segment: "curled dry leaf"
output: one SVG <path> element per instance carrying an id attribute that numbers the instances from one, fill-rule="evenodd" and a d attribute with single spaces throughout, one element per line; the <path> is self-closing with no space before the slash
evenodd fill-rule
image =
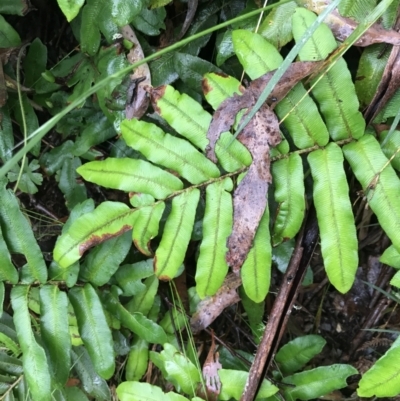
<path id="1" fill-rule="evenodd" d="M 130 83 L 127 96 L 126 111 L 126 118 L 129 119 L 135 118 L 139 119 L 143 116 L 147 109 L 149 104 L 149 101 L 145 87 L 151 84 L 151 78 L 149 66 L 145 63 L 136 68 L 134 72 L 130 76 Z M 127 55 L 128 62 L 132 64 L 144 58 L 144 54 L 140 44 L 132 28 L 128 25 L 121 28 L 121 33 L 126 40 L 130 41 L 134 45 Z"/>
<path id="2" fill-rule="evenodd" d="M 235 290 L 242 284 L 242 279 L 235 274 L 232 273 L 227 275 L 222 286 L 221 287 L 214 296 L 206 298 L 199 303 L 196 311 L 193 315 L 190 321 L 191 329 L 194 334 L 196 334 L 210 325 L 222 312 L 227 307 L 240 301 L 240 297 Z"/>
<path id="3" fill-rule="evenodd" d="M 318 62 L 299 62 L 291 65 L 273 90 L 266 104 L 262 106 L 240 134 L 238 138 L 248 149 L 252 155 L 253 161 L 246 175 L 234 192 L 234 219 L 232 233 L 228 240 L 228 248 L 227 261 L 233 271 L 237 273 L 245 260 L 250 249 L 257 229 L 267 204 L 267 197 L 268 187 L 271 182 L 269 149 L 279 144 L 281 140 L 278 120 L 272 109 L 299 81 L 316 70 L 322 64 Z M 207 134 L 209 141 L 207 149 L 207 157 L 216 163 L 215 144 L 221 133 L 229 130 L 233 123 L 238 112 L 243 109 L 251 109 L 274 74 L 274 70 L 253 81 L 241 96 L 236 94 L 232 97 L 225 100 L 215 112 Z"/>
<path id="4" fill-rule="evenodd" d="M 219 355 L 214 348 L 216 348 L 214 336 L 212 331 L 212 342 L 205 363 L 204 363 L 202 371 L 205 382 L 207 394 L 204 398 L 210 401 L 217 400 L 221 390 L 221 382 L 218 374 L 218 370 L 222 369 L 222 365 L 219 361 Z"/>
<path id="5" fill-rule="evenodd" d="M 365 47 L 377 43 L 388 43 L 396 46 L 400 46 L 400 33 L 394 30 L 387 30 L 375 22 L 354 44 L 356 46 Z M 341 16 L 337 10 L 328 15 L 324 21 L 332 31 L 337 40 L 344 41 L 355 30 L 358 25 L 358 23 L 352 19 Z M 332 2 L 329 0 L 316 1 L 314 0 L 297 0 L 297 3 L 302 5 L 306 8 L 318 14 L 319 14 Z"/>

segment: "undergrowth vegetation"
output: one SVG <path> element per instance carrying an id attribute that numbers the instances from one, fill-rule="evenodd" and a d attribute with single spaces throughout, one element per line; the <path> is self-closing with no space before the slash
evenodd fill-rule
<path id="1" fill-rule="evenodd" d="M 13 400 L 215 400 L 241 399 L 246 384 L 253 380 L 249 370 L 255 348 L 232 349 L 207 328 L 225 309 L 240 303 L 251 333 L 248 342 L 258 345 L 265 328 L 265 305 L 276 268 L 285 271 L 297 239 L 307 235 L 303 226 L 315 207 L 323 265 L 329 282 L 339 293 L 346 294 L 355 283 L 359 261 L 360 233 L 369 222 L 355 212 L 360 203 L 391 243 L 381 255 L 381 263 L 400 269 L 400 170 L 399 93 L 397 89 L 399 0 L 337 0 L 327 5 L 305 0 L 281 1 L 263 8 L 259 1 L 217 1 L 107 0 L 55 1 L 50 10 L 63 25 L 56 47 L 51 40 L 43 41 L 24 26 L 24 19 L 36 12 L 28 1 L 5 1 L 0 4 L 0 270 L 0 400 Z M 273 367 L 258 388 L 258 399 L 311 400 L 347 386 L 346 380 L 355 375 L 358 385 L 353 397 L 393 397 L 400 394 L 398 340 L 364 373 L 344 362 L 318 366 L 311 361 L 322 351 L 326 341 L 316 334 L 300 335 L 278 348 Z M 400 288 L 400 271 L 391 278 L 392 288 Z"/>

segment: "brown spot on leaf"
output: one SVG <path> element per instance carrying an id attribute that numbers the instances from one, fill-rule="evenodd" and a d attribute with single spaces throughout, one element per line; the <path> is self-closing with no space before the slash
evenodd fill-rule
<path id="1" fill-rule="evenodd" d="M 81 257 L 88 249 L 89 249 L 107 240 L 121 235 L 132 228 L 132 226 L 128 225 L 124 225 L 120 230 L 114 233 L 106 233 L 102 235 L 94 235 L 90 236 L 88 240 L 80 244 L 79 249 L 79 253 Z"/>
<path id="2" fill-rule="evenodd" d="M 161 97 L 162 98 L 164 96 L 166 88 L 166 85 L 161 85 L 161 86 L 154 88 L 150 88 L 149 93 L 150 93 L 150 97 L 153 108 L 155 111 L 156 112 L 161 115 L 161 111 L 157 104 Z"/>

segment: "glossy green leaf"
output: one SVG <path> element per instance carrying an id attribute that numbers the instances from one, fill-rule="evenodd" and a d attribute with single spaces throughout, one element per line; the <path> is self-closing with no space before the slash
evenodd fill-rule
<path id="1" fill-rule="evenodd" d="M 145 279 L 142 285 L 143 289 L 134 296 L 125 306 L 129 311 L 133 313 L 137 312 L 141 313 L 146 316 L 149 312 L 153 305 L 154 299 L 157 294 L 159 283 L 159 281 L 152 271 L 152 275 Z"/>
<path id="2" fill-rule="evenodd" d="M 6 373 L 15 376 L 19 376 L 23 374 L 23 368 L 21 359 L 9 355 L 5 352 L 0 350 L 0 368 L 3 373 Z"/>
<path id="3" fill-rule="evenodd" d="M 81 258 L 81 257 L 86 250 L 106 240 L 122 234 L 132 228 L 132 215 L 134 211 L 124 204 L 117 202 L 106 201 L 100 204 L 93 212 L 87 213 L 81 216 L 73 222 L 67 231 L 62 234 L 58 239 L 54 251 L 54 259 L 61 267 L 66 268 Z"/>
<path id="4" fill-rule="evenodd" d="M 379 259 L 380 262 L 388 265 L 393 267 L 397 269 L 400 269 L 400 254 L 393 245 L 391 245 L 385 250 Z"/>
<path id="5" fill-rule="evenodd" d="M 47 58 L 47 47 L 43 44 L 39 38 L 34 39 L 29 47 L 28 53 L 23 61 L 23 64 L 25 76 L 24 85 L 28 87 L 32 87 L 39 78 L 46 68 Z"/>
<path id="6" fill-rule="evenodd" d="M 81 166 L 81 161 L 79 157 L 75 157 L 73 158 L 66 158 L 64 163 L 62 165 L 59 177 L 59 183 L 58 185 L 65 197 L 66 205 L 70 210 L 80 203 L 87 199 L 87 194 L 86 187 L 84 183 L 78 181 L 78 175 L 75 170 Z"/>
<path id="7" fill-rule="evenodd" d="M 109 379 L 113 374 L 115 369 L 115 365 L 112 336 L 105 317 L 101 302 L 94 288 L 88 283 L 83 287 L 75 287 L 70 290 L 68 295 L 74 309 L 77 318 L 80 334 L 83 341 L 93 363 L 96 371 L 99 375 L 105 379 Z"/>
<path id="8" fill-rule="evenodd" d="M 172 344 L 166 343 L 164 346 L 164 350 L 160 353 L 150 352 L 150 358 L 161 370 L 165 378 L 173 383 L 178 392 L 181 390 L 187 394 L 194 396 L 194 394 L 198 384 L 201 380 L 198 368 L 184 355 L 177 350 Z"/>
<path id="9" fill-rule="evenodd" d="M 33 399 L 36 400 L 51 401 L 51 392 L 50 388 L 51 380 L 45 352 L 41 346 L 37 343 L 32 330 L 30 316 L 28 308 L 28 295 L 30 288 L 29 286 L 17 286 L 11 289 L 11 302 L 14 313 L 13 318 L 19 342 L 23 353 L 22 358 L 24 373 L 26 379 Z"/>
<path id="10" fill-rule="evenodd" d="M 73 347 L 71 354 L 73 364 L 73 368 L 81 382 L 81 386 L 85 392 L 94 398 L 103 401 L 109 401 L 111 398 L 111 392 L 108 383 L 101 377 L 97 373 L 90 357 L 84 345 L 79 347 Z"/>
<path id="11" fill-rule="evenodd" d="M 99 245 L 87 255 L 84 262 L 81 266 L 79 277 L 84 281 L 87 281 L 96 286 L 101 286 L 107 283 L 111 277 L 117 270 L 120 264 L 125 258 L 131 247 L 131 234 L 129 231 L 121 235 L 111 239 Z"/>
<path id="12" fill-rule="evenodd" d="M 357 390 L 357 394 L 361 397 L 393 397 L 400 394 L 400 383 L 398 379 L 400 372 L 400 368 L 398 362 L 400 355 L 400 340 L 398 338 L 384 355 L 376 361 L 372 367 L 365 373 L 363 375 L 359 383 L 359 387 Z"/>
<path id="13" fill-rule="evenodd" d="M 95 55 L 100 45 L 101 38 L 98 26 L 98 22 L 100 19 L 100 15 L 102 8 L 107 7 L 104 0 L 89 0 L 82 10 L 82 18 L 80 34 L 80 38 L 81 48 L 82 52 L 86 53 L 92 56 Z"/>
<path id="14" fill-rule="evenodd" d="M 293 153 L 287 158 L 279 160 L 272 164 L 272 175 L 275 188 L 274 196 L 278 206 L 273 228 L 272 242 L 275 247 L 280 243 L 294 237 L 300 229 L 304 217 L 305 209 L 305 193 L 303 167 L 302 159 L 299 154 Z"/>
<path id="15" fill-rule="evenodd" d="M 59 6 L 63 13 L 66 17 L 68 22 L 72 21 L 78 14 L 80 10 L 84 3 L 84 0 L 76 0 L 72 1 L 68 0 L 57 0 Z"/>
<path id="16" fill-rule="evenodd" d="M 355 91 L 350 72 L 344 60 L 340 58 L 335 64 L 318 82 L 312 90 L 313 95 L 319 104 L 319 108 L 325 120 L 330 135 L 335 141 L 347 138 L 359 138 L 364 134 L 365 126 L 365 122 L 362 115 L 359 111 L 359 103 Z M 299 52 L 299 57 L 301 61 L 315 61 L 324 59 L 333 51 L 337 48 L 336 41 L 332 33 L 325 24 L 321 24 Z M 293 36 L 298 42 L 304 33 L 317 17 L 314 13 L 304 8 L 297 8 L 292 18 L 293 26 Z M 311 83 L 312 85 L 316 82 L 314 78 Z"/>
<path id="17" fill-rule="evenodd" d="M 130 23 L 136 15 L 138 15 L 142 9 L 142 8 L 146 6 L 149 0 L 142 1 L 144 0 L 133 0 L 128 2 L 121 0 L 115 0 L 111 2 L 110 1 L 111 15 L 116 24 L 121 27 Z"/>
<path id="18" fill-rule="evenodd" d="M 352 375 L 358 374 L 358 370 L 350 365 L 338 364 L 334 364 L 329 366 L 324 366 L 299 373 L 284 378 L 282 382 L 294 385 L 296 387 L 285 386 L 284 395 L 286 398 L 294 400 L 298 399 L 303 400 L 308 400 L 321 397 L 333 391 L 347 386 L 346 379 Z"/>
<path id="19" fill-rule="evenodd" d="M 399 153 L 400 145 L 400 131 L 395 130 L 390 136 L 387 141 L 386 139 L 389 131 L 383 131 L 379 137 L 379 140 L 382 146 L 382 150 L 386 157 L 391 160 L 391 165 L 398 171 L 400 171 L 400 151 Z"/>
<path id="20" fill-rule="evenodd" d="M 40 320 L 41 334 L 45 346 L 48 352 L 53 379 L 61 385 L 64 385 L 68 380 L 71 364 L 71 344 L 68 325 L 68 301 L 66 293 L 59 290 L 56 285 L 46 285 L 40 288 L 40 304 L 41 316 Z"/>
<path id="21" fill-rule="evenodd" d="M 313 146 L 316 144 L 322 146 L 326 145 L 329 139 L 329 134 L 316 106 L 314 102 L 305 89 L 303 85 L 299 83 L 277 104 L 276 111 L 279 117 L 284 120 L 285 125 L 293 139 L 296 146 L 301 149 Z M 247 74 L 253 79 L 258 78 L 264 74 L 279 67 L 283 63 L 283 58 L 275 47 L 258 34 L 242 30 L 237 30 L 233 32 L 233 40 L 236 53 Z M 311 119 L 308 117 L 311 113 L 315 117 Z"/>
<path id="22" fill-rule="evenodd" d="M 134 223 L 132 237 L 135 245 L 140 252 L 147 256 L 151 256 L 153 254 L 150 248 L 150 240 L 157 236 L 159 231 L 159 223 L 163 214 L 165 207 L 165 202 L 158 202 L 150 206 L 144 206 L 138 209 L 136 213 L 137 215 L 136 219 Z"/>
<path id="23" fill-rule="evenodd" d="M 126 380 L 131 381 L 139 381 L 145 373 L 147 369 L 149 358 L 149 343 L 141 338 L 137 337 L 133 341 L 129 352 L 127 361 L 125 374 Z"/>
<path id="24" fill-rule="evenodd" d="M 5 188 L 4 181 L 2 185 L 0 182 L 0 222 L 2 233 L 10 251 L 23 254 L 27 261 L 27 269 L 32 278 L 42 283 L 47 280 L 47 268 L 41 251 L 36 240 L 30 224 L 25 215 L 21 212 L 19 203 L 16 197 L 12 191 Z M 10 277 L 14 282 L 16 277 L 14 273 L 10 270 Z M 8 266 L 9 269 L 12 267 Z"/>
<path id="25" fill-rule="evenodd" d="M 396 173 L 390 164 L 387 165 L 387 159 L 384 155 L 377 140 L 371 135 L 367 135 L 358 141 L 344 146 L 343 149 L 344 154 L 352 169 L 356 177 L 361 184 L 370 207 L 376 215 L 381 226 L 391 240 L 395 248 L 400 252 L 400 238 L 398 234 L 400 229 L 400 204 L 398 201 L 400 190 L 400 182 Z"/>
<path id="26" fill-rule="evenodd" d="M 130 330 L 140 338 L 150 343 L 163 344 L 167 339 L 166 334 L 162 327 L 144 316 L 142 313 L 134 312 L 136 313 L 131 313 L 125 308 L 121 304 L 117 297 L 109 292 L 104 300 L 106 308 L 121 322 L 122 325 Z"/>
<path id="27" fill-rule="evenodd" d="M 375 94 L 388 60 L 390 51 L 384 51 L 386 44 L 374 44 L 364 49 L 361 55 L 357 71 L 357 78 L 355 81 L 356 92 L 362 107 L 368 106 Z"/>
<path id="28" fill-rule="evenodd" d="M 358 263 L 358 247 L 356 229 L 349 194 L 349 189 L 343 165 L 343 155 L 339 146 L 331 142 L 325 149 L 318 150 L 309 154 L 308 158 L 314 182 L 313 193 L 321 239 L 321 249 L 326 272 L 330 281 L 338 291 L 345 293 L 350 289 L 354 281 Z"/>
<path id="29" fill-rule="evenodd" d="M 164 21 L 166 16 L 166 12 L 165 8 L 160 8 L 153 10 L 149 10 L 146 8 L 142 9 L 139 15 L 135 16 L 132 22 L 133 26 L 138 30 L 150 36 L 156 36 L 160 34 L 161 30 L 165 30 L 166 28 Z"/>
<path id="30" fill-rule="evenodd" d="M 146 158 L 154 163 L 176 171 L 184 178 L 193 184 L 198 184 L 211 178 L 215 178 L 220 175 L 219 170 L 216 165 L 199 152 L 187 141 L 165 133 L 155 125 L 134 119 L 130 120 L 124 120 L 121 124 L 121 129 L 123 137 L 128 145 L 142 153 Z"/>
<path id="31" fill-rule="evenodd" d="M 206 191 L 206 204 L 205 213 L 203 221 L 203 239 L 200 246 L 200 251 L 197 263 L 196 275 L 195 277 L 197 294 L 202 298 L 209 296 L 214 295 L 221 286 L 228 271 L 228 265 L 225 258 L 227 250 L 226 241 L 232 230 L 232 220 L 233 212 L 232 197 L 230 193 L 233 187 L 232 179 L 228 178 L 207 186 Z"/>
<path id="32" fill-rule="evenodd" d="M 292 26 L 291 22 L 292 16 L 297 6 L 296 2 L 292 1 L 291 2 L 274 7 L 272 10 L 263 21 L 260 26 L 258 32 L 261 35 L 277 48 L 279 49 L 291 41 L 293 37 L 292 32 Z"/>
<path id="33" fill-rule="evenodd" d="M 173 199 L 171 212 L 168 217 L 165 226 L 163 236 L 156 252 L 154 265 L 156 276 L 162 280 L 170 280 L 174 278 L 183 262 L 190 239 L 193 228 L 196 210 L 200 195 L 200 192 L 196 187 L 183 193 Z"/>
<path id="34" fill-rule="evenodd" d="M 160 326 L 164 329 L 167 334 L 171 334 L 175 335 L 177 332 L 181 331 L 187 327 L 188 327 L 188 319 L 186 315 L 175 307 L 168 313 L 166 313 L 160 322 Z"/>
<path id="35" fill-rule="evenodd" d="M 77 172 L 86 180 L 105 187 L 127 191 L 148 193 L 158 199 L 164 198 L 176 191 L 182 189 L 183 185 L 179 179 L 171 174 L 145 161 L 125 158 L 117 159 L 109 158 L 103 161 L 97 161 L 89 162 L 77 169 Z"/>
<path id="36" fill-rule="evenodd" d="M 148 384 L 150 383 L 141 383 L 137 381 L 127 381 L 123 382 L 117 387 L 116 392 L 120 401 L 145 401 L 149 400 L 156 401 L 184 401 L 188 399 L 176 393 L 170 392 L 164 393 L 159 386 Z"/>
<path id="37" fill-rule="evenodd" d="M 1 261 L 0 280 L 1 282 L 5 281 L 9 281 L 13 284 L 17 284 L 19 277 L 18 272 L 14 266 L 11 260 L 11 256 L 7 247 L 7 244 L 5 243 L 1 228 L 0 226 L 0 249 Z M 2 310 L 1 306 L 0 310 Z"/>
<path id="38" fill-rule="evenodd" d="M 279 366 L 279 368 L 283 375 L 291 374 L 300 370 L 315 356 L 321 352 L 326 343 L 326 342 L 320 335 L 306 335 L 304 336 L 298 337 L 281 347 L 276 354 L 275 359 Z"/>
<path id="39" fill-rule="evenodd" d="M 116 278 L 118 285 L 123 291 L 123 295 L 126 296 L 136 295 L 146 290 L 145 286 L 141 280 L 148 277 L 152 276 L 154 274 L 153 267 L 153 259 L 147 259 L 147 260 L 138 262 L 133 264 L 129 264 L 121 266 L 117 271 L 114 277 Z"/>
<path id="40" fill-rule="evenodd" d="M 227 30 L 224 32 L 222 32 L 217 35 L 216 44 L 217 53 L 216 58 L 216 65 L 219 67 L 227 60 L 234 55 L 232 40 L 232 30 Z"/>
<path id="41" fill-rule="evenodd" d="M 0 17 L 0 48 L 5 48 L 16 47 L 20 45 L 21 44 L 21 40 L 19 35 L 14 29 L 5 19 L 1 14 Z"/>
<path id="42" fill-rule="evenodd" d="M 201 93 L 201 81 L 204 74 L 211 72 L 223 72 L 213 64 L 201 58 L 187 54 L 179 52 L 175 54 L 174 61 L 174 65 L 178 73 L 181 80 L 190 88 L 200 93 Z"/>
<path id="43" fill-rule="evenodd" d="M 240 399 L 244 389 L 249 373 L 245 371 L 225 369 L 220 369 L 218 372 L 222 385 L 221 394 L 220 392 L 219 399 L 222 400 L 229 400 L 232 398 L 236 400 Z M 264 399 L 272 396 L 280 390 L 268 381 L 264 379 L 259 390 L 257 394 L 256 400 L 260 399 Z"/>
<path id="44" fill-rule="evenodd" d="M 270 284 L 271 274 L 272 254 L 271 241 L 269 229 L 269 210 L 267 206 L 265 210 L 254 238 L 253 245 L 241 269 L 241 275 L 244 289 L 247 295 L 253 302 L 258 303 L 264 300 L 268 292 Z"/>

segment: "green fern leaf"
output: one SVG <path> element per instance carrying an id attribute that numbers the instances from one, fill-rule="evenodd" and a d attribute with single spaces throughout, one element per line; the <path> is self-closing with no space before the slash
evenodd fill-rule
<path id="1" fill-rule="evenodd" d="M 294 374 L 283 379 L 283 383 L 288 383 L 289 385 L 285 387 L 284 394 L 285 398 L 294 400 L 295 399 L 301 399 L 306 400 L 318 398 L 333 391 L 347 386 L 346 380 L 349 376 L 357 374 L 358 372 L 355 368 L 350 365 L 340 364 L 336 364 L 328 366 L 324 366 Z"/>
<path id="2" fill-rule="evenodd" d="M 132 313 L 140 313 L 147 316 L 152 307 L 154 303 L 154 299 L 157 295 L 159 284 L 159 279 L 154 275 L 152 267 L 152 275 L 145 279 L 140 290 L 136 292 L 136 295 L 124 306 L 128 311 Z"/>
<path id="3" fill-rule="evenodd" d="M 64 232 L 58 239 L 54 251 L 54 259 L 61 267 L 66 268 L 81 258 L 81 257 L 86 250 L 102 242 L 115 236 L 119 236 L 132 228 L 134 217 L 133 215 L 135 211 L 131 209 L 125 204 L 117 202 L 102 202 L 94 211 L 81 216 L 72 223 L 68 231 Z"/>
<path id="4" fill-rule="evenodd" d="M 115 275 L 118 285 L 123 291 L 123 296 L 129 296 L 136 295 L 147 290 L 141 280 L 148 277 L 154 275 L 153 263 L 152 259 L 148 259 L 137 263 L 122 265 L 118 270 Z"/>
<path id="5" fill-rule="evenodd" d="M 354 281 L 358 263 L 358 247 L 356 231 L 349 195 L 349 189 L 345 172 L 343 166 L 343 155 L 339 146 L 331 142 L 325 149 L 318 150 L 309 154 L 308 158 L 314 182 L 313 193 L 321 239 L 321 249 L 328 278 L 338 291 L 345 293 L 350 289 Z"/>
<path id="6" fill-rule="evenodd" d="M 150 244 L 150 240 L 158 235 L 159 227 L 159 223 L 163 214 L 165 207 L 165 202 L 157 202 L 153 204 L 148 206 L 143 206 L 139 208 L 136 213 L 137 217 L 134 223 L 133 232 L 132 237 L 135 245 L 140 252 L 148 256 L 152 256 L 153 254 L 149 246 Z"/>
<path id="7" fill-rule="evenodd" d="M 212 178 L 216 178 L 220 175 L 219 170 L 215 164 L 214 164 L 201 153 L 194 148 L 188 141 L 166 134 L 159 128 L 156 125 L 133 119 L 134 120 L 124 120 L 121 125 L 122 136 L 128 145 L 142 153 L 149 160 L 156 164 L 175 170 L 184 178 L 193 184 L 198 184 Z"/>
<path id="8" fill-rule="evenodd" d="M 377 217 L 381 226 L 391 240 L 396 250 L 400 252 L 400 205 L 399 201 L 400 187 L 400 182 L 396 173 L 384 155 L 377 140 L 371 135 L 367 135 L 358 141 L 344 146 L 343 149 L 344 154 L 358 180 L 361 184 L 364 190 L 369 205 Z"/>
<path id="9" fill-rule="evenodd" d="M 154 109 L 182 136 L 186 138 L 203 152 L 208 144 L 207 133 L 211 120 L 211 115 L 204 110 L 199 103 L 185 94 L 181 94 L 170 86 L 163 86 L 152 90 L 152 100 Z M 232 141 L 232 137 L 228 132 L 225 136 L 225 143 L 217 142 L 216 147 L 216 153 L 220 152 L 222 157 L 219 159 L 223 169 L 230 172 L 235 171 L 251 164 L 251 156 L 245 147 L 238 141 L 233 142 L 231 146 L 227 146 Z"/>
<path id="10" fill-rule="evenodd" d="M 200 252 L 197 264 L 196 276 L 195 277 L 197 294 L 202 298 L 215 294 L 221 286 L 228 271 L 228 265 L 225 258 L 227 250 L 226 241 L 232 230 L 232 217 L 233 213 L 232 198 L 230 192 L 233 188 L 232 179 L 228 178 L 209 185 L 206 190 L 206 204 L 205 213 L 203 221 L 203 239 L 200 246 Z"/>
<path id="11" fill-rule="evenodd" d="M 53 379 L 62 386 L 66 383 L 69 376 L 71 365 L 71 343 L 68 324 L 68 300 L 67 295 L 54 285 L 45 285 L 40 290 L 40 318 L 41 335 L 48 353 Z"/>
<path id="12" fill-rule="evenodd" d="M 20 253 L 24 255 L 27 261 L 26 267 L 32 279 L 37 280 L 42 283 L 47 281 L 47 268 L 41 251 L 36 240 L 33 232 L 28 220 L 21 211 L 19 203 L 16 197 L 12 191 L 6 189 L 3 181 L 0 185 L 0 222 L 3 235 L 9 249 L 13 252 Z M 15 273 L 11 270 L 11 266 L 6 264 L 8 268 L 8 274 L 13 281 L 15 281 Z"/>
<path id="13" fill-rule="evenodd" d="M 108 383 L 96 373 L 91 359 L 85 347 L 83 345 L 78 347 L 74 347 L 71 353 L 73 364 L 73 368 L 81 382 L 81 388 L 90 396 L 97 400 L 106 401 L 111 400 L 111 392 Z"/>
<path id="14" fill-rule="evenodd" d="M 168 123 L 172 127 L 182 136 L 187 139 L 199 149 L 204 151 L 208 143 L 206 136 L 207 131 L 211 121 L 211 115 L 204 110 L 200 104 L 186 94 L 181 94 L 171 86 L 167 85 L 152 89 L 152 101 L 155 111 L 163 117 Z"/>
<path id="15" fill-rule="evenodd" d="M 270 284 L 271 272 L 272 254 L 271 241 L 269 227 L 269 210 L 267 205 L 254 239 L 253 245 L 241 269 L 241 275 L 244 289 L 247 295 L 253 302 L 258 303 L 262 302 L 265 298 L 268 292 Z"/>
<path id="16" fill-rule="evenodd" d="M 398 379 L 400 372 L 400 367 L 398 363 L 400 356 L 400 338 L 398 338 L 391 347 L 362 377 L 359 383 L 359 387 L 357 390 L 357 394 L 361 397 L 393 397 L 400 394 L 400 383 Z"/>
<path id="17" fill-rule="evenodd" d="M 11 260 L 11 256 L 8 249 L 6 244 L 1 230 L 1 225 L 0 228 L 0 253 L 2 260 L 2 264 L 0 272 L 0 282 L 6 281 L 10 281 L 13 285 L 17 283 L 19 278 L 18 273 Z M 2 312 L 2 302 L 0 310 Z"/>
<path id="18" fill-rule="evenodd" d="M 139 381 L 146 372 L 148 366 L 149 356 L 149 343 L 141 338 L 137 337 L 132 341 L 129 353 L 125 372 L 126 380 L 131 381 Z"/>
<path id="19" fill-rule="evenodd" d="M 112 336 L 109 326 L 108 326 L 101 302 L 94 288 L 88 283 L 83 287 L 75 287 L 70 290 L 68 295 L 74 309 L 78 323 L 79 331 L 82 339 L 93 363 L 96 371 L 102 378 L 109 379 L 113 374 L 115 369 L 115 365 Z"/>
<path id="20" fill-rule="evenodd" d="M 154 266 L 155 264 L 155 272 L 158 277 L 163 280 L 170 280 L 174 278 L 183 262 L 191 235 L 193 228 L 196 210 L 200 195 L 200 191 L 196 188 L 187 191 L 178 196 L 173 199 L 171 212 L 167 219 L 164 230 L 163 236 L 156 252 Z"/>
<path id="21" fill-rule="evenodd" d="M 76 170 L 86 180 L 105 187 L 127 191 L 148 193 L 158 199 L 164 198 L 176 191 L 183 188 L 183 184 L 178 178 L 146 161 L 126 158 L 109 158 L 103 161 L 95 161 L 87 163 Z"/>
<path id="22" fill-rule="evenodd" d="M 303 85 L 299 83 L 280 101 L 276 107 L 276 111 L 279 117 L 284 120 L 284 123 L 296 146 L 301 149 L 313 146 L 316 144 L 323 146 L 327 144 L 329 139 L 329 134 L 325 125 L 312 98 L 308 95 Z M 232 34 L 235 51 L 239 59 L 246 72 L 252 79 L 256 79 L 266 73 L 279 67 L 283 61 L 283 57 L 279 54 L 278 50 L 261 36 L 246 30 L 235 30 Z M 308 118 L 310 114 L 314 115 L 312 119 Z"/>
<path id="23" fill-rule="evenodd" d="M 274 7 L 272 11 L 267 16 L 260 25 L 258 32 L 261 35 L 277 48 L 281 48 L 292 40 L 293 37 L 292 32 L 291 19 L 297 5 L 293 0 L 291 2 Z"/>
<path id="24" fill-rule="evenodd" d="M 96 286 L 101 286 L 107 283 L 117 270 L 120 264 L 125 258 L 131 247 L 131 232 L 127 232 L 100 244 L 87 255 L 84 262 L 81 266 L 79 274 L 79 278 L 83 281 L 89 282 Z"/>
<path id="25" fill-rule="evenodd" d="M 116 296 L 111 293 L 106 293 L 103 297 L 105 307 L 120 321 L 122 325 L 130 330 L 144 340 L 150 343 L 164 344 L 167 340 L 166 334 L 162 327 L 144 316 L 142 313 L 135 312 L 131 313 L 121 304 Z"/>
<path id="26" fill-rule="evenodd" d="M 318 102 L 321 112 L 325 119 L 331 138 L 336 141 L 347 138 L 359 138 L 364 134 L 365 126 L 365 122 L 362 115 L 359 111 L 359 103 L 355 92 L 355 88 L 351 79 L 351 75 L 344 60 L 340 58 L 335 64 L 318 82 L 312 90 L 312 94 Z M 299 53 L 300 60 L 305 61 L 315 61 L 325 59 L 337 46 L 335 39 L 332 33 L 325 24 L 321 24 L 310 39 L 307 41 Z M 304 33 L 317 17 L 314 13 L 303 8 L 297 8 L 292 18 L 293 24 L 293 34 L 296 41 L 299 41 Z M 316 82 L 315 78 L 311 83 L 312 84 Z"/>
<path id="27" fill-rule="evenodd" d="M 86 53 L 92 56 L 95 55 L 100 45 L 100 41 L 101 37 L 98 27 L 98 22 L 100 18 L 100 15 L 102 8 L 106 7 L 104 0 L 99 1 L 95 0 L 89 0 L 83 8 L 82 13 L 82 17 L 80 35 L 81 49 L 83 53 Z"/>
<path id="28" fill-rule="evenodd" d="M 23 353 L 22 358 L 24 370 L 24 374 L 31 393 L 34 400 L 38 400 L 51 401 L 51 378 L 45 352 L 41 346 L 36 341 L 31 326 L 31 321 L 28 306 L 28 295 L 30 287 L 25 285 L 12 288 L 11 293 L 11 303 L 13 308 L 14 314 L 13 318 L 19 342 Z"/>
<path id="29" fill-rule="evenodd" d="M 284 241 L 293 238 L 299 231 L 304 217 L 305 209 L 305 193 L 303 167 L 302 159 L 299 154 L 293 153 L 289 155 L 289 157 L 278 161 L 272 164 L 272 174 L 275 187 L 274 197 L 278 205 L 278 211 L 274 223 L 272 241 L 274 247 Z"/>

